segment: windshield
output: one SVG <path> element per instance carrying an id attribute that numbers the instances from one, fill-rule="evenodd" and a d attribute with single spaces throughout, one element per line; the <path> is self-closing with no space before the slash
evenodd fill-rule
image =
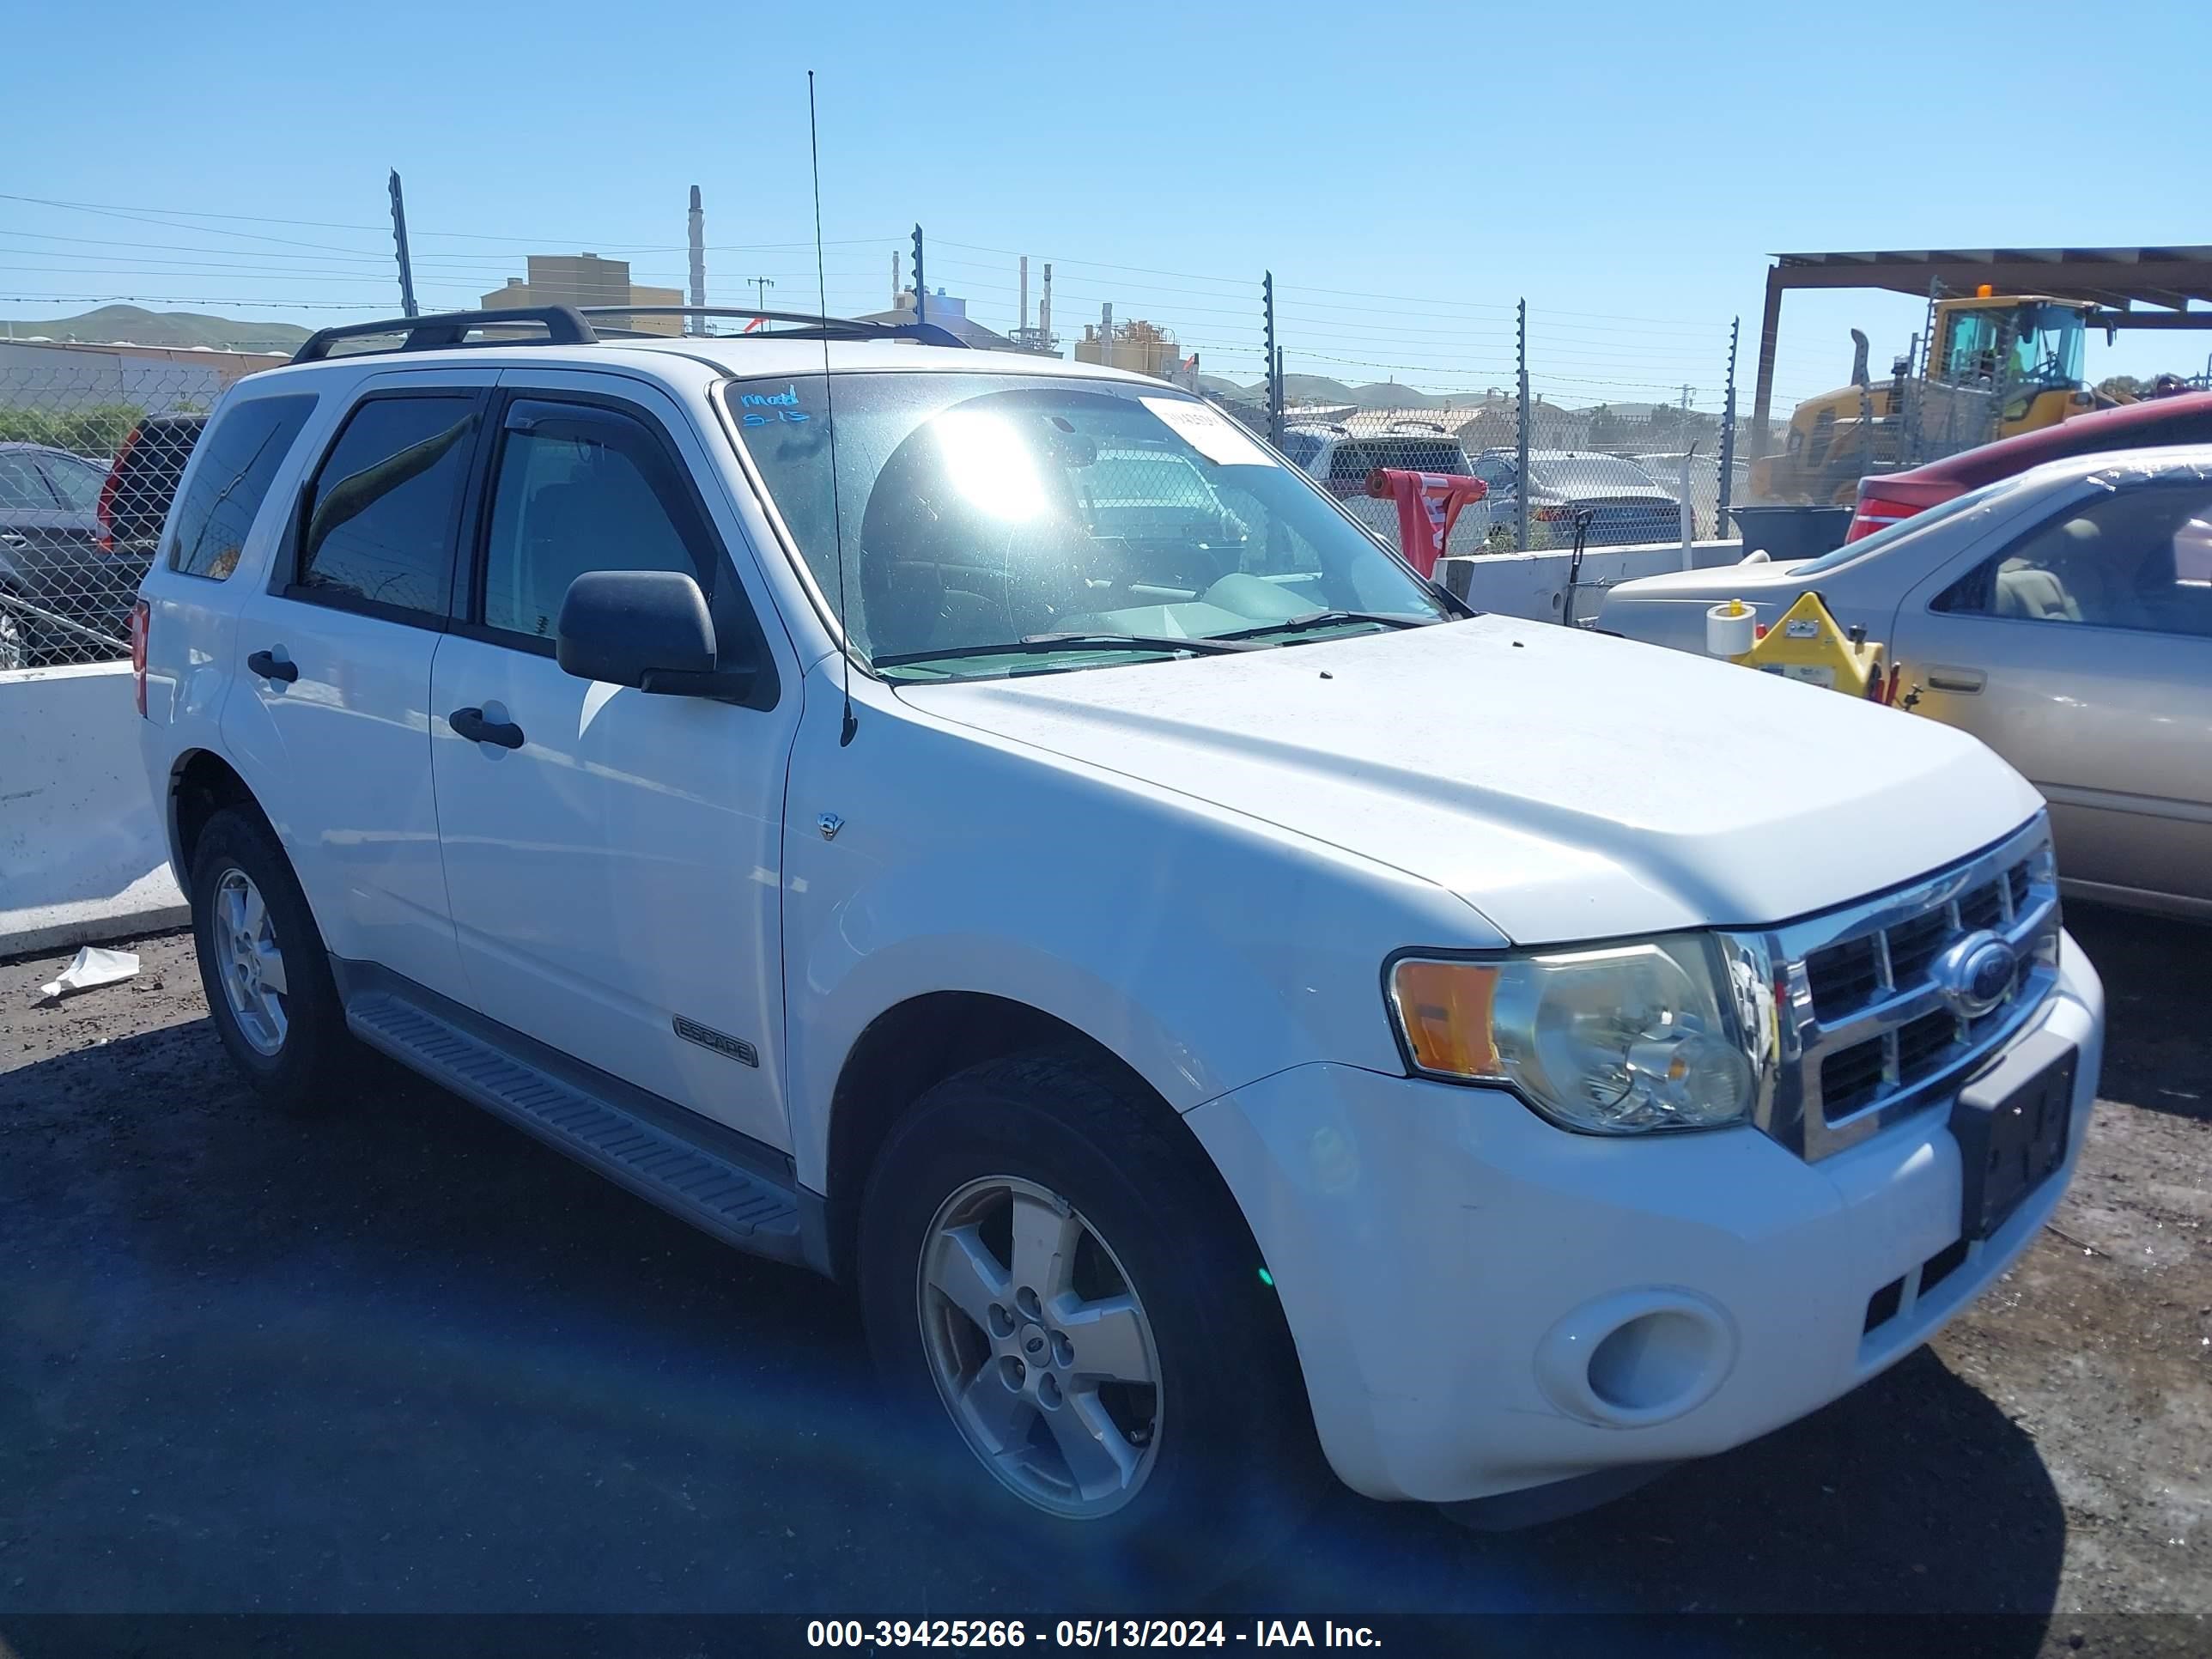
<path id="1" fill-rule="evenodd" d="M 1960 385 L 1990 380 L 2002 370 L 2009 385 L 2058 387 L 2079 385 L 2082 375 L 2085 325 L 2078 309 L 2057 304 L 2023 304 L 2008 312 L 1996 307 L 1960 313 L 1954 318 L 1948 348 L 1944 362 L 1944 378 Z"/>
<path id="2" fill-rule="evenodd" d="M 1548 490 L 1572 489 L 1586 492 L 1593 489 L 1632 489 L 1648 491 L 1656 488 L 1654 481 L 1644 469 L 1627 460 L 1605 456 L 1573 456 L 1555 458 L 1536 457 L 1531 459 L 1529 471 L 1539 489 Z"/>
<path id="3" fill-rule="evenodd" d="M 1818 557 L 1794 566 L 1795 574 L 1820 574 L 1870 554 L 1879 553 L 1893 544 L 1982 506 L 2019 480 L 2016 476 L 1996 481 L 1902 520 L 1856 541 L 1849 542 Z"/>
<path id="4" fill-rule="evenodd" d="M 726 401 L 740 436 L 823 593 L 837 602 L 838 520 L 842 520 L 848 634 L 866 659 L 897 678 L 968 678 L 1088 666 L 1174 653 L 1176 640 L 1240 639 L 1274 646 L 1391 624 L 1376 617 L 1431 623 L 1447 614 L 1431 590 L 1234 422 L 1206 404 L 1164 387 L 938 373 L 870 373 L 835 377 L 836 498 L 830 486 L 830 410 L 823 380 L 731 382 Z M 1316 629 L 1315 613 L 1359 613 Z M 1037 649 L 1042 635 L 1085 636 Z M 1003 658 L 978 648 L 1006 644 Z"/>

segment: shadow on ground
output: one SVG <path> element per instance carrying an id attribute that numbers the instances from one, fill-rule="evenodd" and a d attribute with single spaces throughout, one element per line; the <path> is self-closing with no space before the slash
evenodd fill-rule
<path id="1" fill-rule="evenodd" d="M 169 1024 L 0 1074 L 0 1608 L 21 1612 L 264 1609 L 769 1611 L 909 1617 L 1071 1612 L 975 1547 L 883 1421 L 846 1294 L 805 1274 L 738 1256 L 449 1097 L 379 1065 L 356 1107 L 314 1122 L 273 1119 L 243 1095 L 191 991 Z M 1224 1610 L 1368 1612 L 1540 1609 L 1767 1612 L 2048 1611 L 2065 1547 L 2065 1516 L 2032 1439 L 1926 1350 L 1813 1418 L 1587 1516 L 1519 1534 L 1468 1534 L 1422 1508 L 1376 1505 L 1334 1489 L 1289 1546 L 1211 1599 Z M 2204 995 L 2174 983 L 2179 942 L 2094 915 L 2075 924 L 2104 968 L 2115 1005 L 2108 1094 L 2163 1111 L 2162 1010 Z M 2033 1653 L 2043 1626 L 2016 1626 Z"/>

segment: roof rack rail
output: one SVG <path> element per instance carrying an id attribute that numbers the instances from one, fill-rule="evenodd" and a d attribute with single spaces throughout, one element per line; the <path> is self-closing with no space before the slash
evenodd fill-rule
<path id="1" fill-rule="evenodd" d="M 889 324 L 808 313 L 723 307 L 641 305 L 635 306 L 592 306 L 578 308 L 582 319 L 635 317 L 728 318 L 790 325 L 769 337 L 781 339 L 908 340 L 922 343 L 966 349 L 968 343 L 951 331 L 932 323 Z"/>
<path id="2" fill-rule="evenodd" d="M 405 336 L 397 351 L 424 350 L 474 344 L 540 343 L 537 341 L 467 340 L 467 335 L 477 330 L 535 325 L 545 331 L 543 343 L 565 345 L 594 343 L 599 337 L 579 309 L 565 305 L 445 313 L 341 325 L 317 331 L 298 348 L 290 361 L 295 364 L 327 360 L 335 342 L 392 333 Z"/>

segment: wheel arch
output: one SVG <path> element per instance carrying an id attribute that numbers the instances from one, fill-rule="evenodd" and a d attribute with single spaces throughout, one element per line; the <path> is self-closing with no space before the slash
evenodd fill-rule
<path id="1" fill-rule="evenodd" d="M 165 824 L 173 867 L 180 886 L 189 890 L 191 866 L 202 833 L 216 811 L 233 806 L 246 806 L 267 821 L 267 815 L 243 778 L 231 764 L 210 749 L 191 748 L 180 752 L 173 763 L 164 808 Z"/>
<path id="2" fill-rule="evenodd" d="M 1124 1078 L 1152 1117 L 1219 1182 L 1212 1161 L 1172 1106 L 1141 1073 L 1099 1040 L 1057 1015 L 1011 997 L 971 990 L 938 990 L 915 994 L 881 1012 L 864 1028 L 845 1056 L 831 1095 L 825 1175 L 831 1266 L 839 1279 L 849 1278 L 858 1226 L 860 1199 L 878 1152 L 895 1125 L 922 1095 L 939 1082 L 974 1066 L 1015 1054 L 1055 1049 L 1072 1052 Z M 1242 1225 L 1244 1218 L 1223 1184 L 1223 1197 Z"/>

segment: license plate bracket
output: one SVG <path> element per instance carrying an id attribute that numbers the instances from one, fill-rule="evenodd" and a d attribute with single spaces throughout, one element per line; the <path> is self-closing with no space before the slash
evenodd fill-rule
<path id="1" fill-rule="evenodd" d="M 2024 1078 L 2013 1066 L 2002 1066 L 1966 1087 L 1953 1110 L 1951 1126 L 1961 1155 L 1963 1237 L 1984 1239 L 2002 1226 L 2027 1197 L 2059 1169 L 2066 1156 L 2078 1052 L 2069 1043 Z"/>

